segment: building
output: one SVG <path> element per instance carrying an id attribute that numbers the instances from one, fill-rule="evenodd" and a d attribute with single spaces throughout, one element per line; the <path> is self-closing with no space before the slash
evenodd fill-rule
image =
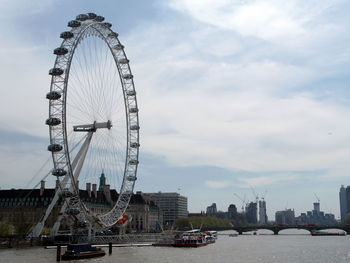
<path id="1" fill-rule="evenodd" d="M 296 224 L 301 225 L 305 225 L 312 224 L 322 226 L 332 226 L 336 224 L 336 222 L 334 214 L 328 213 L 324 213 L 324 212 L 320 210 L 320 204 L 319 202 L 315 202 L 314 204 L 313 202 L 313 209 L 312 211 L 308 211 L 305 213 L 301 213 L 301 215 L 300 216 L 296 218 Z"/>
<path id="2" fill-rule="evenodd" d="M 207 217 L 208 216 L 216 216 L 217 212 L 217 208 L 216 203 L 212 203 L 212 205 L 208 206 L 206 210 Z"/>
<path id="3" fill-rule="evenodd" d="M 345 220 L 347 218 L 349 211 L 347 209 L 347 205 L 346 190 L 343 185 L 342 184 L 339 192 L 340 210 L 341 221 Z"/>
<path id="4" fill-rule="evenodd" d="M 0 221 L 9 223 L 13 225 L 24 233 L 28 232 L 30 228 L 37 224 L 43 215 L 58 189 L 58 184 L 56 188 L 46 189 L 44 180 L 42 181 L 40 189 L 22 189 L 0 190 Z M 157 231 L 162 223 L 162 217 L 159 209 L 154 202 L 145 200 L 139 193 L 132 195 L 129 205 L 126 212 L 132 220 L 126 227 L 126 231 L 137 232 L 152 232 Z M 86 190 L 79 190 L 80 198 L 89 209 L 96 213 L 104 213 L 110 211 L 118 199 L 119 195 L 115 189 L 111 190 L 109 185 L 104 185 L 103 191 L 97 190 L 97 185 L 93 183 L 91 188 L 91 183 L 87 183 Z M 55 222 L 62 206 L 62 200 L 59 199 L 47 220 L 44 226 L 51 228 Z"/>
<path id="5" fill-rule="evenodd" d="M 261 224 L 265 224 L 269 221 L 268 220 L 266 209 L 266 204 L 265 200 L 260 200 L 259 203 L 259 223 Z"/>
<path id="6" fill-rule="evenodd" d="M 277 224 L 286 225 L 295 225 L 295 213 L 293 208 L 293 210 L 289 209 L 288 209 L 281 211 L 277 211 L 275 214 L 275 221 Z"/>
<path id="7" fill-rule="evenodd" d="M 253 202 L 250 202 L 250 203 L 246 205 L 246 214 L 247 222 L 251 224 L 257 224 L 257 203 Z"/>
<path id="8" fill-rule="evenodd" d="M 159 192 L 157 193 L 142 193 L 140 192 L 143 197 L 147 200 L 152 201 L 158 206 L 161 212 L 163 219 L 163 224 L 165 225 L 172 226 L 178 218 L 188 217 L 188 206 L 187 197 L 182 196 L 179 194 L 174 192 L 166 193 Z"/>
<path id="9" fill-rule="evenodd" d="M 227 218 L 231 219 L 235 219 L 237 216 L 237 208 L 234 204 L 230 204 L 228 208 L 227 217 Z"/>

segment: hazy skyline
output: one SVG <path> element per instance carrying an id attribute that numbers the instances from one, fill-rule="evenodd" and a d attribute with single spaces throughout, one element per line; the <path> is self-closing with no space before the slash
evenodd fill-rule
<path id="1" fill-rule="evenodd" d="M 348 120 L 350 115 L 349 70 L 350 55 L 349 38 L 350 18 L 348 14 L 350 3 L 344 0 L 307 1 L 247 0 L 236 1 L 226 0 L 211 1 L 207 0 L 129 1 L 56 1 L 52 0 L 12 1 L 1 0 L 0 17 L 0 67 L 2 80 L 0 106 L 0 188 L 25 187 L 38 169 L 49 157 L 46 147 L 48 140 L 48 128 L 43 124 L 48 114 L 48 103 L 45 96 L 50 84 L 48 72 L 54 62 L 53 49 L 60 45 L 59 34 L 67 29 L 67 22 L 80 13 L 93 12 L 104 16 L 118 33 L 127 53 L 134 76 L 140 111 L 140 163 L 135 190 L 149 191 L 178 191 L 189 198 L 189 212 L 199 212 L 215 201 L 219 210 L 226 210 L 229 204 L 235 203 L 240 211 L 241 203 L 232 193 L 237 193 L 253 201 L 250 185 L 260 194 L 267 190 L 266 199 L 268 213 L 270 220 L 276 210 L 295 207 L 296 215 L 312 208 L 316 193 L 321 199 L 321 210 L 339 215 L 339 189 L 341 184 L 350 184 L 350 127 Z"/>

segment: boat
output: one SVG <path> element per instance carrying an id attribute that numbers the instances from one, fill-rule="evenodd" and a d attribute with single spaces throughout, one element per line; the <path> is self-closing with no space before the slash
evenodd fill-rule
<path id="1" fill-rule="evenodd" d="M 313 236 L 344 236 L 347 234 L 344 232 L 334 232 L 318 231 L 312 231 L 311 234 Z"/>
<path id="2" fill-rule="evenodd" d="M 217 231 L 207 231 L 203 233 L 205 234 L 205 240 L 207 244 L 215 243 L 215 242 L 217 238 Z"/>
<path id="3" fill-rule="evenodd" d="M 85 243 L 87 244 L 69 244 L 66 251 L 62 256 L 62 260 L 69 260 L 84 259 L 89 258 L 100 257 L 105 255 L 105 251 L 100 248 L 93 247 L 89 244 Z"/>
<path id="4" fill-rule="evenodd" d="M 198 230 L 190 230 L 192 231 L 188 231 L 182 234 L 182 236 L 178 238 L 175 238 L 174 243 L 171 245 L 174 247 L 199 247 L 207 245 L 206 239 L 205 237 L 206 235 L 202 233 Z"/>

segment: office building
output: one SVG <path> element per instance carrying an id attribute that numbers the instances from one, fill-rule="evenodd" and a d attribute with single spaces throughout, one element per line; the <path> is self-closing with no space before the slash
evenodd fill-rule
<path id="1" fill-rule="evenodd" d="M 341 185 L 341 187 L 339 193 L 340 207 L 340 211 L 341 221 L 345 220 L 346 219 L 348 215 L 346 197 L 346 188 L 345 190 L 344 185 Z"/>
<path id="2" fill-rule="evenodd" d="M 257 203 L 254 202 L 250 202 L 250 203 L 246 205 L 246 214 L 247 222 L 251 224 L 257 224 Z"/>
<path id="3" fill-rule="evenodd" d="M 277 211 L 275 214 L 275 221 L 277 224 L 286 225 L 294 225 L 295 223 L 295 213 L 293 208 L 293 210 L 289 209 L 288 209 L 281 211 Z"/>
<path id="4" fill-rule="evenodd" d="M 268 221 L 266 209 L 266 202 L 264 200 L 260 200 L 259 203 L 259 223 L 262 224 L 266 224 Z"/>
<path id="5" fill-rule="evenodd" d="M 217 208 L 216 203 L 211 204 L 213 205 L 207 207 L 206 212 L 207 215 L 210 216 L 216 216 L 217 212 Z"/>
<path id="6" fill-rule="evenodd" d="M 154 202 L 158 206 L 161 211 L 163 218 L 163 224 L 169 226 L 174 225 L 175 221 L 180 218 L 188 217 L 188 206 L 187 197 L 182 196 L 179 194 L 174 192 L 166 193 L 159 192 L 157 193 L 142 193 L 142 196 L 146 199 Z"/>

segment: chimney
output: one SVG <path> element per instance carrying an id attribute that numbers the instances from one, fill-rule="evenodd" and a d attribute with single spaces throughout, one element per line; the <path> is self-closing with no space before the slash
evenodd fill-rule
<path id="1" fill-rule="evenodd" d="M 94 194 L 94 197 L 97 198 L 97 184 L 92 184 L 92 190 Z"/>
<path id="2" fill-rule="evenodd" d="M 45 188 L 45 181 L 41 180 L 40 195 L 41 197 L 43 195 Z"/>
<path id="3" fill-rule="evenodd" d="M 86 190 L 87 192 L 89 197 L 91 197 L 91 183 L 86 183 Z"/>
<path id="4" fill-rule="evenodd" d="M 76 180 L 76 184 L 78 191 L 79 189 L 79 180 Z"/>
<path id="5" fill-rule="evenodd" d="M 112 204 L 111 197 L 110 189 L 110 185 L 105 185 L 104 188 L 104 194 L 107 201 L 111 204 Z"/>

